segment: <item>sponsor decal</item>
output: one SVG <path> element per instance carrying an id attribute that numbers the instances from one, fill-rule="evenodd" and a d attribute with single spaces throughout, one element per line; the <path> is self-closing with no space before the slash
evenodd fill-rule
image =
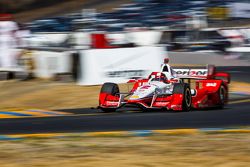
<path id="1" fill-rule="evenodd" d="M 136 99 L 140 98 L 138 95 L 133 95 L 130 97 Z"/>
<path id="2" fill-rule="evenodd" d="M 182 105 L 171 105 L 171 109 L 181 110 L 182 109 Z"/>
<path id="3" fill-rule="evenodd" d="M 165 106 L 170 103 L 168 102 L 155 102 L 155 106 Z"/>
<path id="4" fill-rule="evenodd" d="M 207 76 L 207 70 L 196 70 L 188 69 L 178 70 L 179 69 L 175 70 L 177 75 L 182 76 Z"/>
<path id="5" fill-rule="evenodd" d="M 216 87 L 217 85 L 217 83 L 206 83 L 206 86 L 209 87 Z"/>
<path id="6" fill-rule="evenodd" d="M 137 77 L 141 77 L 145 75 L 146 71 L 144 70 L 123 70 L 119 71 L 109 71 L 104 74 L 108 77 L 115 78 L 119 77 L 128 78 Z"/>
<path id="7" fill-rule="evenodd" d="M 118 104 L 118 102 L 108 101 L 105 103 L 109 106 L 117 106 Z"/>

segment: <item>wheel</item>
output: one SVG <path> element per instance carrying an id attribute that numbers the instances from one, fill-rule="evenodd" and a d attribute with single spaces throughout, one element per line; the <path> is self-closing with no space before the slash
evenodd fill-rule
<path id="1" fill-rule="evenodd" d="M 111 83 L 107 82 L 109 83 L 104 83 L 101 89 L 100 94 L 104 93 L 109 94 L 113 96 L 115 96 L 120 93 L 118 85 L 114 83 Z M 103 108 L 101 107 L 100 109 L 105 112 L 115 112 L 116 110 L 116 108 Z M 99 101 L 102 101 L 101 97 L 99 95 Z"/>
<path id="2" fill-rule="evenodd" d="M 110 94 L 114 96 L 118 94 L 119 92 L 119 88 L 117 84 L 113 83 L 106 82 L 108 83 L 104 83 L 101 89 L 100 93 L 105 93 Z"/>
<path id="3" fill-rule="evenodd" d="M 218 105 L 220 109 L 224 108 L 226 101 L 226 89 L 224 85 L 221 85 L 218 92 L 219 100 L 219 104 Z"/>
<path id="4" fill-rule="evenodd" d="M 191 92 L 190 87 L 187 83 L 178 83 L 174 84 L 173 94 L 183 94 L 182 107 L 182 111 L 189 111 L 191 110 L 192 100 Z"/>

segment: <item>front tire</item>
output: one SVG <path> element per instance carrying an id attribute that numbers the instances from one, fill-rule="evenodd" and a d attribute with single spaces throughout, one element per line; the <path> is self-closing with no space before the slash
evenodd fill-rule
<path id="1" fill-rule="evenodd" d="M 108 82 L 106 84 L 105 82 L 102 86 L 100 93 L 106 93 L 114 96 L 118 94 L 119 92 L 119 88 L 117 84 Z"/>
<path id="2" fill-rule="evenodd" d="M 120 93 L 118 85 L 114 83 L 106 82 L 108 83 L 105 83 L 103 84 L 101 89 L 100 94 L 104 93 L 107 94 L 114 96 L 118 95 Z M 116 110 L 116 108 L 106 108 L 100 107 L 100 109 L 104 112 L 115 112 Z M 99 103 L 101 100 L 99 95 L 99 97 Z"/>

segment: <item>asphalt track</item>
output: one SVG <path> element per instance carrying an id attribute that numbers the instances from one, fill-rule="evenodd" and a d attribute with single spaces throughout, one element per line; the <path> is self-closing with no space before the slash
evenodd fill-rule
<path id="1" fill-rule="evenodd" d="M 104 113 L 100 113 L 100 111 L 96 109 L 81 109 L 71 110 L 77 114 L 69 116 L 56 117 L 34 118 L 5 119 L 0 121 L 0 133 L 3 134 L 30 133 L 40 133 L 63 132 L 80 132 L 101 131 L 124 130 L 158 129 L 187 128 L 206 128 L 225 127 L 246 126 L 250 125 L 250 112 L 249 107 L 250 101 L 243 103 L 239 103 L 228 105 L 224 110 L 200 110 L 189 112 L 158 112 L 154 111 L 150 112 L 142 113 L 138 111 L 132 112 Z"/>
<path id="2" fill-rule="evenodd" d="M 222 66 L 215 68 L 219 71 L 222 71 L 227 72 L 231 74 L 231 77 L 233 81 L 237 81 L 250 83 L 250 66 L 235 66 L 231 67 L 227 66 Z"/>
<path id="3" fill-rule="evenodd" d="M 126 130 L 145 130 L 162 129 L 185 128 L 208 128 L 250 126 L 250 95 L 243 95 L 239 96 L 231 95 L 236 97 L 231 98 L 230 104 L 223 109 L 196 110 L 189 112 L 168 112 L 160 111 L 142 112 L 138 110 L 131 109 L 114 113 L 103 113 L 97 109 L 91 109 L 87 108 L 83 109 L 76 109 L 64 110 L 62 111 L 72 113 L 71 115 L 50 117 L 34 118 L 24 118 L 0 119 L 0 134 L 10 134 L 33 133 L 71 132 L 84 132 L 103 131 Z M 242 67 L 235 68 L 223 67 L 228 72 L 232 73 L 232 80 L 249 82 L 249 67 L 240 68 Z"/>

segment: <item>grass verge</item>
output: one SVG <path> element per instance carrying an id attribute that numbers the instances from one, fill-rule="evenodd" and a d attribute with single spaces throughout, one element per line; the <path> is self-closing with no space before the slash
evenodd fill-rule
<path id="1" fill-rule="evenodd" d="M 72 136 L 54 139 L 50 138 L 35 139 L 29 138 L 25 140 L 15 141 L 1 141 L 0 150 L 0 155 L 1 167 L 24 167 L 28 166 L 51 167 L 58 165 L 62 165 L 65 167 L 92 167 L 96 166 L 123 167 L 131 166 L 136 167 L 148 167 L 152 166 L 163 167 L 169 166 L 174 167 L 182 166 L 193 167 L 197 166 L 208 167 L 214 166 L 223 167 L 221 166 L 229 167 L 250 166 L 250 144 L 250 134 L 238 134 L 233 136 L 230 134 L 196 134 L 194 135 L 158 135 L 146 137 L 94 137 Z"/>

